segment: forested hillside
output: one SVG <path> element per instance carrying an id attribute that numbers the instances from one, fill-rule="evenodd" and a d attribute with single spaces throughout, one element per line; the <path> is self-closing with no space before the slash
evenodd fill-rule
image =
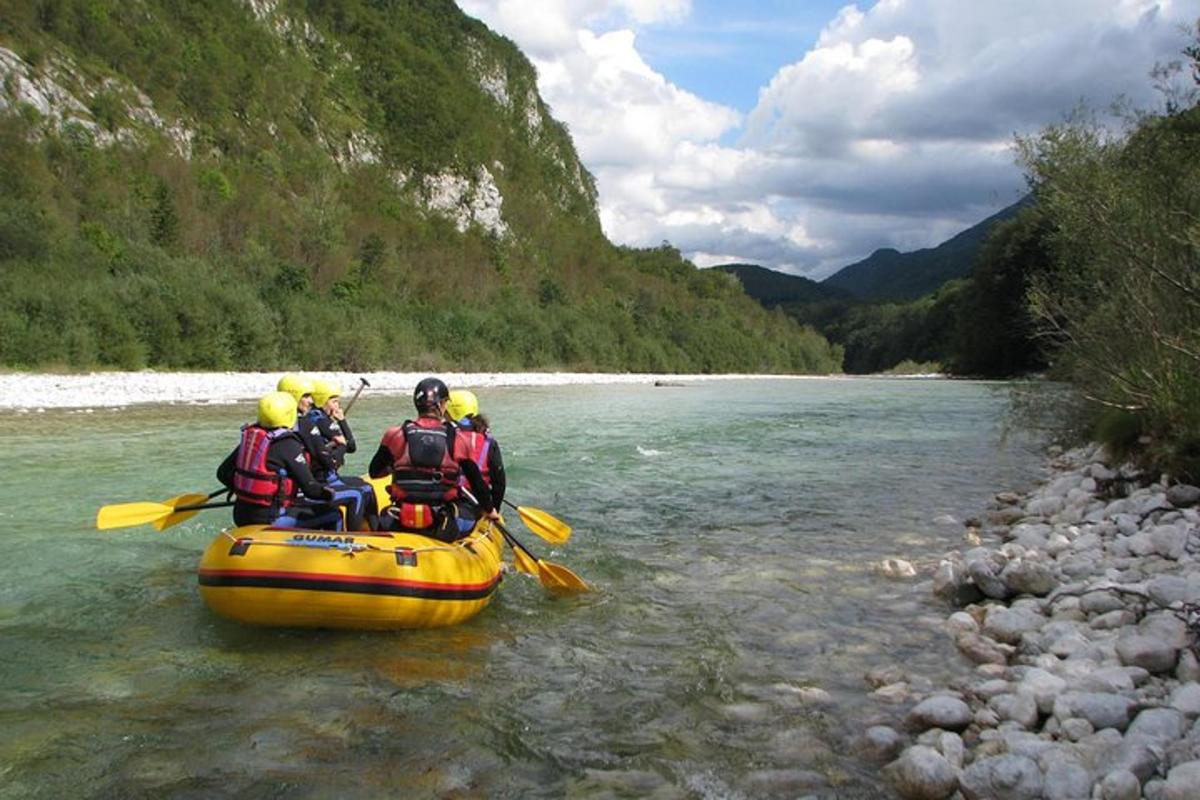
<path id="1" fill-rule="evenodd" d="M 579 162 L 567 132 L 538 98 L 533 68 L 517 48 L 444 0 L 303 2 L 296 0 L 0 0 L 0 366 L 46 368 L 404 368 L 827 372 L 840 369 L 840 350 L 782 313 L 769 313 L 750 300 L 731 276 L 696 269 L 669 246 L 640 251 L 611 245 L 599 229 L 594 181 Z"/>

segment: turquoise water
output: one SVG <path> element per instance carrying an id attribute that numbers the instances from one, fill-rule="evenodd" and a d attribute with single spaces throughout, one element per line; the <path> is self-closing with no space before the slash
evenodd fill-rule
<path id="1" fill-rule="evenodd" d="M 0 562 L 0 797 L 702 797 L 884 797 L 872 766 L 856 760 L 846 742 L 867 723 L 901 713 L 868 698 L 862 675 L 872 667 L 895 662 L 937 678 L 967 671 L 938 625 L 946 614 L 924 583 L 882 579 L 870 567 L 882 558 L 903 557 L 927 568 L 961 541 L 962 527 L 933 524 L 934 517 L 977 515 L 995 490 L 1028 486 L 1039 474 L 1041 458 L 1026 436 L 1002 434 L 1008 393 L 1002 384 L 848 379 L 715 382 L 678 387 L 610 386 L 492 389 L 479 392 L 504 447 L 513 501 L 543 508 L 575 525 L 572 541 L 554 549 L 510 519 L 513 532 L 538 555 L 569 567 L 597 589 L 578 599 L 552 599 L 528 576 L 511 575 L 485 613 L 459 628 L 387 634 L 253 629 L 217 618 L 200 601 L 194 575 L 200 552 L 229 519 L 227 509 L 210 510 L 161 534 L 148 527 L 98 533 L 91 525 L 99 505 L 214 490 L 214 468 L 233 446 L 250 406 L 180 406 L 2 416 L 10 463 L 0 515 L 6 552 Z M 407 415 L 406 400 L 366 395 L 351 413 L 363 448 L 350 463 L 362 472 L 384 429 Z M 814 686 L 830 694 L 828 704 L 813 703 L 803 691 Z"/>

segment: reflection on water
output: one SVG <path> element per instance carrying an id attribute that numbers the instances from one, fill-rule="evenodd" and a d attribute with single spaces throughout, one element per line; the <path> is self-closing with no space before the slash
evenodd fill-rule
<path id="1" fill-rule="evenodd" d="M 568 565 L 598 589 L 576 600 L 553 599 L 527 576 L 510 575 L 490 609 L 460 628 L 387 634 L 249 629 L 216 617 L 204 607 L 194 586 L 198 554 L 227 521 L 226 510 L 208 511 L 162 534 L 146 528 L 100 532 L 90 528 L 98 505 L 213 490 L 215 466 L 234 444 L 250 407 L 181 406 L 5 417 L 14 465 L 0 517 L 7 551 L 0 574 L 0 797 L 379 797 L 709 797 L 880 796 L 874 768 L 854 760 L 845 739 L 872 716 L 896 712 L 866 698 L 862 675 L 870 667 L 898 661 L 934 676 L 966 669 L 936 626 L 944 614 L 919 581 L 888 581 L 870 570 L 874 560 L 902 556 L 925 566 L 959 543 L 961 528 L 932 524 L 939 514 L 972 515 L 998 489 L 1029 484 L 1038 458 L 1017 436 L 999 444 L 1005 391 L 996 385 L 939 381 L 825 380 L 739 382 L 666 388 L 638 386 L 495 389 L 480 393 L 504 446 L 513 500 L 561 515 L 577 530 L 569 545 L 555 549 L 513 523 L 514 531 L 537 555 Z M 363 469 L 385 427 L 406 417 L 405 399 L 362 396 L 353 416 L 362 447 L 350 464 Z"/>

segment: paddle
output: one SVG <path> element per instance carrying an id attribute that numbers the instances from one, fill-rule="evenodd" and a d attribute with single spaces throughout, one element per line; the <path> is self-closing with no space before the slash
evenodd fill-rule
<path id="1" fill-rule="evenodd" d="M 543 587 L 555 594 L 567 594 L 590 591 L 588 584 L 581 578 L 567 568 L 538 558 L 515 538 L 503 523 L 496 520 L 491 521 L 500 531 L 514 553 L 514 560 L 519 571 L 537 575 Z M 465 489 L 460 489 L 464 497 L 478 509 L 478 501 Z"/>
<path id="2" fill-rule="evenodd" d="M 541 509 L 516 505 L 505 499 L 504 504 L 516 510 L 527 527 L 542 539 L 553 544 L 563 544 L 570 538 L 572 530 L 569 525 Z"/>
<path id="3" fill-rule="evenodd" d="M 181 495 L 160 503 L 150 502 L 136 502 L 103 506 L 97 511 L 96 528 L 102 530 L 135 526 L 145 524 L 154 524 L 159 531 L 190 518 L 199 509 L 227 506 L 233 503 L 208 504 L 204 501 L 226 492 L 224 487 L 207 495 L 195 493 Z"/>
<path id="4" fill-rule="evenodd" d="M 362 392 L 364 388 L 371 386 L 365 378 L 360 376 L 360 384 L 350 401 L 341 409 L 343 415 L 347 414 Z"/>

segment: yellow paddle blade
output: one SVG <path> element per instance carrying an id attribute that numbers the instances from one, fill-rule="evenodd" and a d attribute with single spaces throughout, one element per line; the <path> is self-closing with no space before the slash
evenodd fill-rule
<path id="1" fill-rule="evenodd" d="M 173 506 L 161 503 L 147 502 L 134 502 L 103 506 L 98 511 L 96 521 L 96 527 L 100 530 L 135 526 L 149 523 L 172 512 Z"/>
<path id="2" fill-rule="evenodd" d="M 534 533 L 552 544 L 563 544 L 570 538 L 572 531 L 570 526 L 541 509 L 532 507 L 518 506 L 517 511 L 525 525 Z"/>
<path id="3" fill-rule="evenodd" d="M 564 566 L 538 559 L 539 573 L 539 578 L 544 588 L 557 595 L 567 595 L 590 591 L 590 586 L 580 577 Z"/>
<path id="4" fill-rule="evenodd" d="M 537 562 L 521 549 L 516 547 L 511 547 L 514 563 L 518 571 L 528 574 L 535 575 L 539 574 L 539 568 Z"/>
<path id="5" fill-rule="evenodd" d="M 175 512 L 151 522 L 156 530 L 161 531 L 187 520 L 198 513 L 200 509 L 193 509 L 185 511 Z M 178 507 L 199 505 L 204 503 L 209 499 L 209 495 L 192 493 L 178 496 L 165 502 L 173 509 Z"/>

